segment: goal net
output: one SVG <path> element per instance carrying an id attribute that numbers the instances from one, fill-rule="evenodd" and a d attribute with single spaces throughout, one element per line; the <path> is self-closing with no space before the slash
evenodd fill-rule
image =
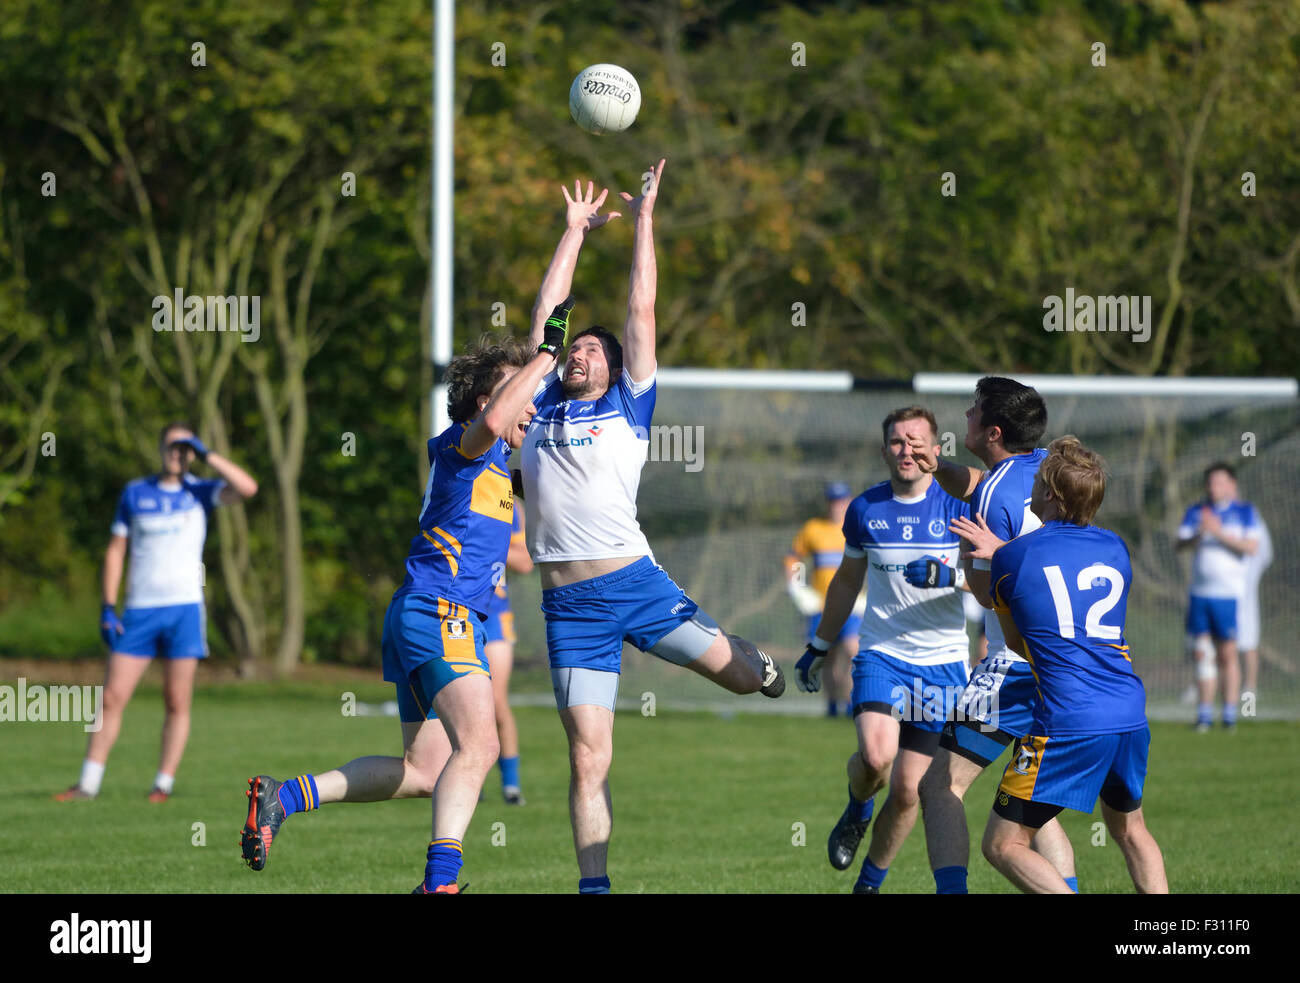
<path id="1" fill-rule="evenodd" d="M 913 383 L 852 389 L 852 379 L 832 373 L 729 373 L 662 370 L 649 458 L 640 483 L 639 516 L 658 563 L 723 627 L 760 645 L 786 668 L 788 692 L 779 702 L 732 695 L 690 673 L 625 646 L 619 702 L 630 707 L 647 705 L 651 693 L 657 708 L 710 708 L 818 713 L 825 698 L 797 692 L 791 671 L 804 646 L 804 622 L 786 593 L 782 562 L 801 523 L 824 512 L 823 487 L 830 480 L 847 481 L 856 492 L 889 477 L 880 455 L 882 419 L 893 409 L 918 402 L 935 412 L 944 452 L 967 464 L 979 464 L 961 445 L 976 377 L 917 376 Z M 1237 470 L 1240 497 L 1255 504 L 1272 534 L 1274 560 L 1260 581 L 1261 630 L 1258 715 L 1300 717 L 1300 655 L 1291 641 L 1300 635 L 1300 608 L 1293 600 L 1300 585 L 1294 495 L 1300 484 L 1300 405 L 1293 380 L 1111 380 L 1021 376 L 1044 393 L 1050 420 L 1044 442 L 1071 432 L 1105 457 L 1112 473 L 1098 522 L 1124 536 L 1134 560 L 1126 633 L 1135 667 L 1145 682 L 1151 716 L 1192 719 L 1188 693 L 1194 679 L 1185 633 L 1189 555 L 1175 552 L 1177 527 L 1187 506 L 1203 497 L 1203 470 L 1214 461 L 1227 461 Z M 512 595 L 520 637 L 516 658 L 520 668 L 545 668 L 545 639 L 536 577 L 512 579 Z M 538 700 L 545 686 L 545 672 L 523 673 Z"/>

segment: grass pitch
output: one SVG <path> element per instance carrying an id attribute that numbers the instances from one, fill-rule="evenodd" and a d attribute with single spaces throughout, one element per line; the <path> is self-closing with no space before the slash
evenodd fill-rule
<path id="1" fill-rule="evenodd" d="M 220 683 L 196 691 L 192 735 L 172 799 L 161 806 L 145 802 L 156 767 L 162 710 L 158 687 L 144 684 L 130 705 L 99 796 L 95 802 L 55 803 L 50 796 L 76 780 L 87 737 L 76 723 L 4 723 L 0 766 L 3 890 L 7 892 L 186 893 L 406 893 L 421 879 L 431 817 L 428 800 L 327 806 L 315 813 L 291 817 L 278 835 L 265 871 L 248 871 L 238 853 L 247 777 L 326 771 L 362 754 L 400 754 L 400 728 L 395 718 L 342 716 L 339 683 L 277 684 Z M 844 763 L 855 743 L 847 721 L 764 715 L 663 712 L 647 718 L 634 711 L 617 715 L 611 788 L 616 812 L 609 868 L 614 892 L 849 893 L 858 868 L 836 873 L 826 862 L 825 839 L 846 801 Z M 1235 733 L 1195 734 L 1189 726 L 1155 723 L 1144 811 L 1164 854 L 1172 891 L 1224 893 L 1294 892 L 1300 863 L 1300 829 L 1294 821 L 1300 724 L 1246 720 Z M 577 877 L 567 813 L 568 754 L 554 710 L 518 707 L 526 807 L 505 807 L 495 769 L 466 837 L 464 874 L 474 893 L 575 892 Z M 1083 893 L 1130 892 L 1131 886 L 1119 848 L 1093 829 L 1101 817 L 1065 812 L 1062 817 L 1073 844 Z M 1004 759 L 979 780 L 967 797 L 972 846 L 970 889 L 982 893 L 1014 893 L 979 854 L 978 845 Z M 919 821 L 889 873 L 885 893 L 933 892 Z M 392 690 L 379 683 L 349 686 L 361 701 L 387 701 Z"/>

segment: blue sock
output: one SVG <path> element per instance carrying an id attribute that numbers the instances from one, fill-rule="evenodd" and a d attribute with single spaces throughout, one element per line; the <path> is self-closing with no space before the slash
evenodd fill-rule
<path id="1" fill-rule="evenodd" d="M 1237 715 L 1236 705 L 1225 703 L 1223 707 L 1222 720 L 1224 726 L 1231 726 L 1236 723 Z"/>
<path id="2" fill-rule="evenodd" d="M 1078 886 L 1078 880 L 1077 876 L 1065 877 L 1064 879 L 1066 883 L 1075 894 L 1079 893 Z"/>
<path id="3" fill-rule="evenodd" d="M 880 868 L 870 861 L 869 857 L 864 860 L 857 883 L 879 889 L 888 873 L 888 867 Z"/>
<path id="4" fill-rule="evenodd" d="M 502 757 L 498 760 L 501 776 L 502 786 L 520 788 L 519 759 L 517 755 L 509 758 Z"/>
<path id="5" fill-rule="evenodd" d="M 598 878 L 581 878 L 579 882 L 579 894 L 610 894 L 610 882 L 608 876 L 603 876 Z"/>
<path id="6" fill-rule="evenodd" d="M 1213 709 L 1212 704 L 1203 702 L 1198 705 L 1198 711 L 1197 720 L 1198 724 L 1208 724 L 1212 723 Z"/>
<path id="7" fill-rule="evenodd" d="M 855 822 L 866 822 L 870 820 L 873 814 L 874 806 L 874 797 L 867 799 L 865 802 L 855 799 L 850 786 L 849 793 L 849 806 L 851 816 Z"/>
<path id="8" fill-rule="evenodd" d="M 463 862 L 463 853 L 461 841 L 453 838 L 441 838 L 431 842 L 428 849 L 424 883 L 427 891 L 432 892 L 438 887 L 455 883 Z"/>
<path id="9" fill-rule="evenodd" d="M 320 804 L 314 776 L 307 774 L 284 781 L 278 791 L 278 797 L 285 813 L 286 817 L 296 812 L 303 812 L 318 808 Z"/>
<path id="10" fill-rule="evenodd" d="M 949 866 L 937 869 L 933 873 L 936 885 L 936 894 L 967 894 L 967 868 L 963 866 Z"/>
<path id="11" fill-rule="evenodd" d="M 837 702 L 833 700 L 829 700 L 827 705 L 826 716 L 833 718 L 838 716 L 839 710 L 839 706 Z"/>

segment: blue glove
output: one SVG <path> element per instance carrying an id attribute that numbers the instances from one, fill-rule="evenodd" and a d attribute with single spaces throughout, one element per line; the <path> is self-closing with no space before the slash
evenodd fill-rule
<path id="1" fill-rule="evenodd" d="M 907 582 L 913 586 L 925 588 L 947 588 L 955 586 L 956 574 L 954 568 L 947 566 L 936 556 L 928 555 L 909 562 L 905 567 L 903 573 Z"/>
<path id="2" fill-rule="evenodd" d="M 208 449 L 196 435 L 172 442 L 188 446 L 193 450 L 198 459 L 206 461 L 209 453 Z"/>
<path id="3" fill-rule="evenodd" d="M 805 652 L 796 665 L 796 683 L 800 691 L 814 693 L 820 691 L 820 675 L 825 658 L 829 650 L 818 650 L 810 644 L 806 647 Z"/>
<path id="4" fill-rule="evenodd" d="M 116 637 L 124 634 L 124 627 L 116 612 L 115 606 L 107 603 L 103 605 L 101 617 L 101 636 L 106 646 L 111 648 Z"/>

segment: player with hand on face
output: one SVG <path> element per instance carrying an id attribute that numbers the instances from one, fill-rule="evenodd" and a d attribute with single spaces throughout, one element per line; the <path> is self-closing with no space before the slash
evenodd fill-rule
<path id="1" fill-rule="evenodd" d="M 1032 717 L 1037 683 L 1024 657 L 1005 646 L 997 618 L 986 610 L 987 657 L 975 667 L 919 788 L 929 855 L 938 893 L 966 893 L 970 846 L 963 797 L 972 783 L 1015 739 L 1027 732 Z M 1034 476 L 1047 452 L 1036 447 L 1046 428 L 1048 410 L 1036 390 L 1007 378 L 989 376 L 977 382 L 974 402 L 967 412 L 966 448 L 988 468 L 980 470 L 940 459 L 935 448 L 923 440 L 912 445 L 920 470 L 931 473 L 947 492 L 970 503 L 972 514 L 984 520 L 995 539 L 1007 542 L 1041 525 L 1029 507 Z M 1033 847 L 1047 857 L 1071 887 L 1077 887 L 1072 848 L 1058 820 L 1052 818 L 1036 834 Z M 989 609 L 989 559 L 971 554 L 967 558 L 970 593 Z M 957 522 L 954 532 L 968 528 Z"/>
<path id="2" fill-rule="evenodd" d="M 776 663 L 750 643 L 726 633 L 656 565 L 636 517 L 636 495 L 647 452 L 655 395 L 655 298 L 658 285 L 652 219 L 665 162 L 661 160 L 646 174 L 641 195 L 621 194 L 636 226 L 623 341 L 597 325 L 570 336 L 563 377 L 548 375 L 534 399 L 538 410 L 524 444 L 522 457 L 529 551 L 540 569 L 552 684 L 571 753 L 570 811 L 582 893 L 608 893 L 607 858 L 613 813 L 607 779 L 612 757 L 612 732 L 624 640 L 672 664 L 684 666 L 730 691 L 779 697 L 785 682 Z M 545 276 L 534 311 L 533 338 L 539 336 L 546 310 L 570 292 L 576 259 L 587 233 L 613 216 L 598 214 L 606 192 L 594 200 L 590 184 L 586 196 L 566 194 L 566 229 Z"/>
<path id="3" fill-rule="evenodd" d="M 121 495 L 102 569 L 103 603 L 99 629 L 109 651 L 100 727 L 91 734 L 79 782 L 54 798 L 63 801 L 92 799 L 98 794 L 108 758 L 118 736 L 125 707 L 153 657 L 162 656 L 165 712 L 159 766 L 148 801 L 160 804 L 169 798 L 189 734 L 193 688 L 198 660 L 207 657 L 202 554 L 210 515 L 215 507 L 255 496 L 258 484 L 246 471 L 218 453 L 209 450 L 186 423 L 171 423 L 158 435 L 162 469 L 157 475 L 130 482 Z M 130 564 L 123 617 L 116 614 L 116 599 L 129 546 Z M 201 480 L 188 472 L 196 457 L 213 469 L 219 477 Z"/>
<path id="4" fill-rule="evenodd" d="M 867 596 L 858 655 L 854 658 L 852 703 L 859 748 L 848 760 L 849 802 L 827 841 L 831 866 L 843 870 L 851 864 L 873 812 L 874 794 L 888 782 L 890 792 L 877 820 L 854 894 L 876 894 L 918 815 L 918 785 L 935 752 L 953 700 L 966 684 L 968 647 L 963 606 L 956 587 L 964 580 L 957 566 L 959 541 L 948 525 L 967 510 L 916 465 L 913 442 L 937 443 L 935 419 L 929 409 L 913 406 L 894 411 L 883 420 L 882 455 L 891 477 L 854 499 L 844 521 L 844 556 L 827 590 L 825 609 L 816 635 L 795 668 L 800 689 L 816 692 L 827 650 L 848 617 L 866 578 Z M 917 569 L 929 584 L 915 583 Z"/>
<path id="5" fill-rule="evenodd" d="M 515 502 L 506 459 L 521 443 L 535 409 L 529 399 L 544 375 L 553 369 L 564 335 L 564 316 L 547 321 L 534 352 L 516 342 L 493 343 L 489 338 L 450 364 L 447 375 L 450 427 L 428 442 L 430 471 L 419 520 L 419 533 L 412 539 L 403 585 L 396 591 L 385 616 L 382 649 L 384 679 L 395 684 L 404 745 L 404 756 L 367 756 L 320 775 L 306 774 L 281 782 L 264 775 L 249 780 L 249 809 L 240 844 L 244 858 L 254 871 L 264 869 L 272 841 L 287 816 L 334 802 L 365 802 L 433 796 L 432 839 L 426 854 L 425 875 L 415 894 L 458 894 L 463 840 L 486 776 L 499 755 L 492 682 L 485 656 L 485 620 L 499 571 L 507 556 Z"/>
<path id="6" fill-rule="evenodd" d="M 1090 524 L 1105 495 L 1104 462 L 1071 435 L 1053 440 L 1034 480 L 1031 507 L 1043 525 L 999 547 L 991 560 L 992 597 L 1006 644 L 1031 662 L 1039 691 L 1030 728 L 1019 738 L 1003 776 L 984 835 L 983 851 L 987 859 L 1015 885 L 1028 893 L 1073 893 L 1054 865 L 1030 847 L 1031 837 L 1066 807 L 1090 814 L 1100 796 L 1103 821 L 1121 850 L 1138 893 L 1168 893 L 1162 854 L 1144 822 L 1141 807 L 1150 739 L 1145 715 L 1145 689 L 1133 666 L 1124 634 L 1132 569 L 1127 547 L 1117 534 Z"/>

